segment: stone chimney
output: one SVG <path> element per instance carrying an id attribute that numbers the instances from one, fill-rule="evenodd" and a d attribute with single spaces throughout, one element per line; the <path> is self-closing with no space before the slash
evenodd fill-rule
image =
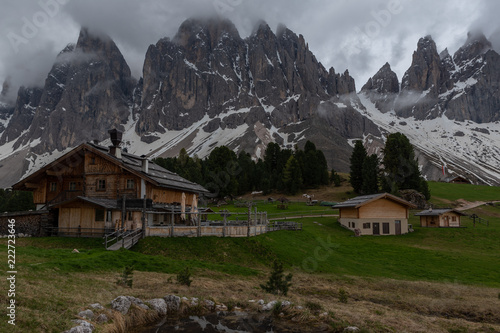
<path id="1" fill-rule="evenodd" d="M 110 135 L 111 141 L 113 145 L 109 147 L 111 155 L 117 157 L 115 158 L 121 159 L 122 157 L 122 152 L 120 146 L 123 134 L 123 133 L 117 130 L 117 129 L 113 129 L 108 131 Z"/>
<path id="2" fill-rule="evenodd" d="M 141 155 L 142 161 L 142 172 L 146 173 L 146 175 L 149 171 L 149 161 L 146 156 L 147 155 Z"/>

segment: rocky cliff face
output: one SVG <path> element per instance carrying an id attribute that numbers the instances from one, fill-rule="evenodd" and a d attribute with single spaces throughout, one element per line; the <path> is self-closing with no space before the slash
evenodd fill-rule
<path id="1" fill-rule="evenodd" d="M 1 135 L 0 144 L 16 139 L 15 148 L 20 147 L 36 140 L 40 142 L 31 150 L 39 154 L 54 150 L 63 150 L 93 138 L 104 139 L 107 129 L 120 126 L 128 121 L 129 107 L 132 99 L 131 94 L 135 83 L 131 77 L 130 70 L 119 50 L 111 39 L 105 35 L 91 33 L 86 29 L 82 29 L 76 45 L 69 45 L 59 54 L 53 67 L 48 75 L 43 88 L 20 89 L 14 112 L 7 128 Z"/>
<path id="2" fill-rule="evenodd" d="M 450 175 L 460 175 L 479 183 L 499 184 L 500 180 L 500 173 L 493 170 L 500 170 L 500 164 L 496 156 L 500 153 L 498 146 L 499 135 L 498 120 L 500 120 L 500 58 L 484 35 L 475 33 L 468 35 L 467 41 L 452 57 L 446 49 L 439 54 L 436 45 L 430 36 L 420 39 L 411 64 L 402 79 L 400 92 L 391 94 L 385 87 L 389 87 L 391 82 L 395 82 L 387 64 L 363 87 L 361 98 L 365 107 L 361 112 L 370 118 L 384 131 L 392 132 L 399 131 L 408 135 L 417 149 L 423 173 L 431 179 L 444 179 Z M 442 167 L 446 170 L 443 176 Z"/>
<path id="3" fill-rule="evenodd" d="M 370 80 L 363 88 L 363 92 L 372 94 L 371 100 L 380 99 L 385 103 L 376 102 L 378 107 L 385 112 L 392 108 L 401 117 L 413 117 L 418 120 L 440 118 L 444 113 L 448 118 L 461 121 L 470 120 L 480 123 L 486 123 L 500 120 L 500 95 L 498 91 L 498 84 L 500 77 L 500 55 L 493 50 L 491 44 L 483 34 L 469 34 L 466 43 L 451 57 L 447 49 L 439 54 L 435 43 L 429 35 L 419 40 L 411 65 L 402 78 L 401 89 L 392 107 L 392 100 L 386 101 L 386 93 Z M 381 69 L 377 75 L 388 75 L 387 65 Z"/>
<path id="4" fill-rule="evenodd" d="M 149 48 L 145 60 L 141 110 L 136 130 L 146 141 L 153 141 L 168 130 L 178 130 L 186 128 L 206 117 L 213 120 L 204 130 L 213 131 L 221 126 L 235 128 L 245 123 L 252 126 L 258 119 L 267 127 L 280 127 L 310 118 L 315 112 L 320 102 L 337 95 L 354 92 L 355 88 L 354 81 L 347 72 L 340 76 L 332 69 L 328 72 L 314 57 L 303 38 L 284 27 L 280 27 L 277 34 L 273 33 L 267 24 L 262 22 L 250 37 L 242 40 L 232 22 L 215 20 L 188 20 L 182 24 L 173 40 L 163 39 Z"/>

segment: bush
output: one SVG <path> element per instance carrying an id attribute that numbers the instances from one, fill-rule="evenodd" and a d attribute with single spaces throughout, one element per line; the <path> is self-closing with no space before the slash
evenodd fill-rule
<path id="1" fill-rule="evenodd" d="M 283 302 L 279 301 L 275 303 L 271 311 L 274 316 L 277 317 L 279 316 L 282 311 L 283 308 L 282 303 Z"/>
<path id="2" fill-rule="evenodd" d="M 123 286 L 127 286 L 131 288 L 132 288 L 133 280 L 133 266 L 126 266 L 120 276 L 116 283 L 119 285 Z"/>
<path id="3" fill-rule="evenodd" d="M 338 294 L 338 298 L 341 303 L 347 303 L 348 301 L 348 293 L 342 288 L 340 288 Z"/>
<path id="4" fill-rule="evenodd" d="M 289 288 L 291 286 L 292 274 L 284 275 L 283 272 L 283 266 L 281 262 L 275 260 L 273 264 L 273 269 L 269 278 L 266 284 L 261 284 L 260 287 L 265 291 L 272 294 L 278 295 L 282 295 L 286 296 Z"/>
<path id="5" fill-rule="evenodd" d="M 192 282 L 191 277 L 191 273 L 188 266 L 186 268 L 178 273 L 177 278 L 177 283 L 180 284 L 185 285 L 189 287 Z"/>
<path id="6" fill-rule="evenodd" d="M 318 303 L 310 301 L 308 301 L 305 303 L 305 307 L 311 311 L 313 313 L 317 313 L 323 310 L 323 307 Z"/>

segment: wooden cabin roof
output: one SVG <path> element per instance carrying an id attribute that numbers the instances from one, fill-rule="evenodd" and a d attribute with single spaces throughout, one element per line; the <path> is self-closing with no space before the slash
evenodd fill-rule
<path id="1" fill-rule="evenodd" d="M 132 173 L 150 182 L 157 186 L 162 187 L 197 193 L 209 193 L 203 186 L 187 180 L 173 172 L 165 169 L 149 160 L 149 165 L 147 173 L 142 170 L 142 163 L 145 158 L 124 152 L 123 151 L 121 159 L 114 156 L 109 152 L 109 148 L 91 143 L 84 143 L 52 162 L 46 165 L 37 171 L 26 177 L 13 186 L 14 189 L 24 189 L 24 185 L 36 179 L 45 173 L 45 171 L 71 159 L 74 156 L 86 150 L 94 153 Z"/>
<path id="2" fill-rule="evenodd" d="M 387 193 L 379 193 L 381 194 L 376 194 L 359 196 L 333 206 L 334 209 L 339 208 L 358 208 L 362 206 L 377 200 L 382 199 L 387 199 L 393 201 L 409 208 L 416 208 L 415 205 L 405 200 L 391 194 Z"/>
<path id="3" fill-rule="evenodd" d="M 447 208 L 443 209 L 431 209 L 422 211 L 413 215 L 418 216 L 440 216 L 449 212 L 453 212 L 457 214 L 462 216 L 466 216 L 467 214 L 451 208 Z"/>
<path id="4" fill-rule="evenodd" d="M 58 203 L 52 207 L 55 207 L 60 206 L 76 201 L 81 201 L 93 204 L 101 207 L 107 209 L 121 209 L 121 208 L 120 204 L 119 206 L 116 199 L 111 199 L 97 198 L 78 196 L 77 197 Z"/>

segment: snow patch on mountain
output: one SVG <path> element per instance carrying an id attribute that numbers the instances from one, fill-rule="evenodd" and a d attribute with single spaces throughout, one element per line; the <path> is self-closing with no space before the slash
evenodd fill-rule
<path id="1" fill-rule="evenodd" d="M 449 166 L 448 173 L 471 173 L 481 181 L 490 185 L 500 183 L 500 126 L 500 122 L 488 123 L 476 123 L 472 121 L 459 121 L 448 119 L 445 114 L 435 119 L 417 120 L 413 117 L 407 118 L 399 118 L 393 111 L 384 113 L 377 109 L 365 93 L 359 93 L 359 98 L 364 108 L 357 106 L 356 110 L 371 120 L 382 129 L 388 132 L 400 132 L 405 134 L 417 150 L 425 154 L 436 167 Z"/>

